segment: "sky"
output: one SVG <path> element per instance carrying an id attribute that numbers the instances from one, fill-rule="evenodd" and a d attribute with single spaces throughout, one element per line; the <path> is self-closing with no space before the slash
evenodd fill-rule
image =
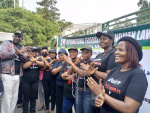
<path id="1" fill-rule="evenodd" d="M 134 12 L 139 10 L 139 8 L 137 5 L 137 4 L 139 0 L 57 0 L 57 2 L 56 7 L 60 10 L 59 13 L 61 13 L 60 17 L 61 19 L 65 19 L 66 21 L 70 21 L 75 24 L 90 23 L 103 23 L 118 17 Z M 28 10 L 32 11 L 36 11 L 36 7 L 40 7 L 35 3 L 42 0 L 24 0 L 24 7 Z M 20 6 L 22 6 L 22 0 L 20 0 Z"/>

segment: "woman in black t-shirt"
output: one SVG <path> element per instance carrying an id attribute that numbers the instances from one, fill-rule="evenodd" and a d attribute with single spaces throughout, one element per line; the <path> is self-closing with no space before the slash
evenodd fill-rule
<path id="1" fill-rule="evenodd" d="M 42 58 L 42 59 L 45 63 L 44 67 L 40 69 L 44 71 L 43 76 L 42 82 L 44 91 L 45 101 L 46 110 L 45 113 L 49 113 L 49 108 L 50 98 L 49 98 L 51 94 L 51 113 L 54 113 L 54 110 L 56 98 L 55 96 L 56 92 L 56 77 L 52 75 L 51 70 L 56 60 L 55 58 L 56 56 L 56 51 L 54 50 L 50 50 L 49 52 L 50 58 L 48 55 L 48 48 L 44 46 L 43 48 L 42 46 L 42 52 L 41 50 Z"/>
<path id="2" fill-rule="evenodd" d="M 118 113 L 122 112 L 127 113 L 138 113 L 140 105 L 141 105 L 145 95 L 147 88 L 148 84 L 145 73 L 144 72 L 140 67 L 139 61 L 141 60 L 143 55 L 142 51 L 142 47 L 140 43 L 136 40 L 131 37 L 125 36 L 127 37 L 122 37 L 118 42 L 117 46 L 117 50 L 115 53 L 115 62 L 120 64 L 121 62 L 122 66 L 114 69 L 109 73 L 103 84 L 104 88 L 102 85 L 101 80 L 99 85 L 91 78 L 88 79 L 88 85 L 92 91 L 96 94 L 98 94 L 95 101 L 95 105 L 98 107 L 101 107 L 101 113 Z"/>
<path id="3" fill-rule="evenodd" d="M 23 113 L 28 113 L 28 105 L 30 100 L 30 113 L 35 113 L 36 101 L 36 99 L 38 91 L 39 75 L 39 71 L 41 66 L 42 67 L 44 66 L 44 62 L 38 57 L 37 58 L 38 52 L 36 47 L 32 47 L 31 49 L 31 53 L 27 58 L 27 62 L 23 64 L 23 68 L 22 85 L 22 90 L 24 98 L 23 99 Z"/>
<path id="4" fill-rule="evenodd" d="M 114 54 L 116 50 L 113 48 L 114 44 L 114 39 L 115 37 L 112 31 L 105 31 L 103 32 L 97 32 L 96 34 L 97 38 L 101 39 L 100 40 L 99 44 L 102 49 L 104 49 L 104 52 L 101 53 L 97 55 L 93 62 L 91 64 L 87 71 L 88 76 L 89 75 L 92 75 L 98 84 L 99 79 L 102 78 L 100 79 L 105 79 L 110 71 L 118 65 L 115 62 L 115 56 Z M 91 103 L 93 107 L 92 106 L 93 112 L 94 113 L 98 113 L 100 112 L 100 108 L 95 107 L 95 100 L 96 96 L 93 92 L 92 94 L 91 99 Z M 98 68 L 97 71 L 93 70 L 95 68 L 93 67 Z M 82 65 L 83 68 L 87 67 L 85 66 L 87 65 Z"/>

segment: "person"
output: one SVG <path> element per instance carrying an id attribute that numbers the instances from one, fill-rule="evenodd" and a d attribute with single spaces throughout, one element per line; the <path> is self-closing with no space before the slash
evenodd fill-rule
<path id="1" fill-rule="evenodd" d="M 61 68 L 60 73 L 62 73 L 61 76 L 64 81 L 64 87 L 63 100 L 63 104 L 62 113 L 70 113 L 70 112 L 72 109 L 73 104 L 76 111 L 75 102 L 75 82 L 72 81 L 72 76 L 74 80 L 74 78 L 72 74 L 76 74 L 74 72 L 70 73 L 68 72 L 71 66 L 65 61 Z M 75 63 L 77 59 L 78 53 L 78 49 L 75 47 L 70 47 L 72 48 L 68 49 L 69 54 L 72 61 L 73 62 Z"/>
<path id="2" fill-rule="evenodd" d="M 23 67 L 24 71 L 23 69 L 22 84 L 22 89 L 24 98 L 23 99 L 23 113 L 28 113 L 28 105 L 30 101 L 30 113 L 35 113 L 36 101 L 38 91 L 39 77 L 39 72 L 40 68 L 44 66 L 44 62 L 39 58 L 41 57 L 37 57 L 38 53 L 38 49 L 36 47 L 32 47 L 31 49 L 31 53 L 29 54 L 27 58 L 27 62 L 23 64 Z"/>
<path id="3" fill-rule="evenodd" d="M 2 70 L 2 80 L 4 87 L 4 91 L 2 95 L 1 113 L 13 113 L 17 102 L 18 97 L 18 93 L 19 81 L 20 77 L 23 73 L 22 72 L 22 63 L 26 61 L 26 58 L 25 53 L 30 47 L 26 46 L 28 47 L 21 46 L 20 43 L 23 39 L 23 31 L 21 30 L 16 30 L 14 33 L 13 37 L 13 41 L 7 40 L 4 41 L 1 45 L 0 54 Z"/>
<path id="4" fill-rule="evenodd" d="M 52 99 L 51 106 L 51 113 L 54 113 L 55 102 L 56 98 L 55 96 L 56 88 L 56 77 L 51 74 L 51 70 L 53 66 L 56 61 L 55 57 L 56 53 L 57 52 L 53 49 L 52 48 L 50 52 L 51 58 L 50 60 L 50 57 L 48 55 L 48 49 L 46 46 L 42 47 L 42 59 L 45 63 L 44 67 L 39 70 L 43 70 L 44 71 L 43 76 L 42 82 L 44 90 L 45 99 L 45 103 L 46 109 L 45 113 L 49 113 L 49 106 L 50 100 L 49 98 L 51 94 L 51 101 Z M 51 54 L 54 53 L 54 55 Z"/>
<path id="5" fill-rule="evenodd" d="M 61 48 L 58 52 L 59 61 L 56 62 L 53 67 L 51 71 L 54 77 L 55 75 L 56 77 L 56 113 L 62 113 L 62 109 L 63 99 L 63 93 L 62 95 L 64 88 L 63 89 L 64 81 L 61 77 L 61 75 L 60 71 L 62 67 L 62 65 L 65 61 L 63 57 L 64 55 L 68 55 L 65 49 Z"/>
<path id="6" fill-rule="evenodd" d="M 120 38 L 118 42 L 117 43 L 117 50 L 115 53 L 115 62 L 117 63 L 121 63 L 121 67 L 119 67 L 112 69 L 103 83 L 103 86 L 101 80 L 99 81 L 99 85 L 91 78 L 88 79 L 88 85 L 95 94 L 97 94 L 96 98 L 95 103 L 97 107 L 101 107 L 101 113 L 118 113 L 122 112 L 127 113 L 138 113 L 140 107 L 144 98 L 148 85 L 148 84 L 146 76 L 144 72 L 140 67 L 139 60 L 140 62 L 143 56 L 141 44 L 138 41 L 131 37 L 126 36 L 121 38 Z"/>
<path id="7" fill-rule="evenodd" d="M 78 75 L 77 77 L 77 81 L 76 85 L 77 83 L 76 96 L 75 100 L 76 106 L 76 112 L 79 113 L 92 113 L 92 108 L 90 100 L 91 98 L 91 91 L 89 87 L 87 86 L 86 81 L 88 77 L 88 76 L 82 68 L 80 68 L 80 65 L 83 63 L 87 65 L 87 64 L 90 65 L 92 61 L 90 59 L 92 55 L 92 48 L 89 46 L 85 46 L 85 47 L 80 49 L 82 52 L 82 56 L 83 60 L 81 60 L 79 65 L 75 66 L 77 65 L 73 63 L 69 58 L 65 57 L 64 57 L 66 62 L 72 66 L 72 67 Z"/>
<path id="8" fill-rule="evenodd" d="M 43 75 L 43 71 L 40 70 L 39 73 L 39 80 L 38 91 L 40 102 L 40 106 L 38 107 L 38 111 L 42 111 L 40 110 L 44 109 L 44 102 L 45 100 L 44 95 L 44 91 L 42 83 Z M 41 48 L 39 47 L 37 47 L 38 51 L 38 56 L 41 56 Z"/>
<path id="9" fill-rule="evenodd" d="M 113 32 L 111 31 L 106 31 L 102 32 L 98 32 L 96 33 L 96 37 L 100 39 L 100 40 L 99 44 L 102 49 L 104 49 L 104 52 L 101 53 L 96 56 L 96 57 L 88 68 L 89 69 L 84 71 L 86 71 L 88 75 L 91 75 L 95 76 L 95 79 L 97 83 L 99 83 L 99 79 L 100 79 L 104 80 L 107 76 L 110 71 L 114 68 L 118 66 L 120 66 L 120 64 L 116 64 L 115 61 L 115 56 L 114 54 L 116 50 L 114 48 L 114 40 L 115 36 Z M 92 92 L 91 100 L 93 113 L 100 113 L 100 108 L 95 107 L 95 101 L 96 95 L 93 93 Z M 93 68 L 98 68 L 98 70 L 94 71 L 93 72 Z M 85 67 L 85 65 L 82 65 L 82 67 Z"/>

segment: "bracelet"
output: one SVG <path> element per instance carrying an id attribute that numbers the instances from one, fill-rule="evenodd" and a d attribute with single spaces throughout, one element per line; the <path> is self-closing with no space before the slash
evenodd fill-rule
<path id="1" fill-rule="evenodd" d="M 76 74 L 78 71 L 78 66 L 76 69 Z"/>

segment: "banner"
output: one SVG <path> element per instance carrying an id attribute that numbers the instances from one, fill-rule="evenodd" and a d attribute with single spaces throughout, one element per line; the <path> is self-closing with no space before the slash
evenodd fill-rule
<path id="1" fill-rule="evenodd" d="M 130 36 L 138 40 L 142 44 L 143 54 L 143 58 L 141 62 L 139 63 L 141 64 L 143 69 L 145 72 L 148 82 L 148 87 L 147 92 L 143 101 L 143 103 L 140 109 L 139 113 L 150 113 L 150 63 L 149 65 L 150 61 L 150 23 L 142 25 L 126 28 L 118 30 L 114 30 L 113 32 L 115 35 L 115 39 L 114 41 L 116 46 L 116 43 L 121 37 L 126 36 Z M 80 36 L 74 37 L 60 38 L 56 41 L 58 42 L 57 49 L 58 51 L 61 48 L 69 49 L 71 47 L 78 47 L 76 48 L 80 49 L 88 45 L 89 46 L 91 46 L 93 50 L 92 59 L 94 59 L 99 53 L 103 52 L 99 45 L 99 38 L 97 38 L 95 34 L 91 34 L 93 35 Z M 80 50 L 79 53 L 79 57 L 81 53 L 81 51 Z"/>

